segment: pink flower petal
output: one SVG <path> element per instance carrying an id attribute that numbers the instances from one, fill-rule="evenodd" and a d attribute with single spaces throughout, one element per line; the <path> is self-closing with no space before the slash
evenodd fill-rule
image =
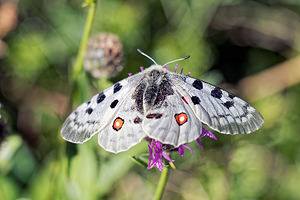
<path id="1" fill-rule="evenodd" d="M 200 136 L 199 138 L 196 139 L 198 140 L 196 140 L 199 146 L 203 149 L 204 149 L 204 148 L 200 140 Z"/>
<path id="2" fill-rule="evenodd" d="M 163 152 L 162 153 L 163 157 L 167 160 L 171 162 L 174 162 L 176 160 L 172 160 L 167 153 Z"/>
<path id="3" fill-rule="evenodd" d="M 151 168 L 152 164 L 151 166 L 151 162 L 153 157 L 153 150 L 151 146 L 149 145 L 148 144 L 149 152 L 149 158 L 148 165 L 148 169 Z"/>
<path id="4" fill-rule="evenodd" d="M 200 136 L 202 138 L 206 137 L 206 136 L 211 138 L 215 140 L 217 140 L 216 136 L 210 131 L 205 129 L 205 128 L 202 127 L 202 132 Z"/>
<path id="5" fill-rule="evenodd" d="M 174 72 L 176 72 L 178 68 L 178 64 L 176 64 L 175 67 Z"/>
<path id="6" fill-rule="evenodd" d="M 211 138 L 215 140 L 217 140 L 216 136 L 211 132 L 207 130 L 207 131 L 206 135 Z"/>
<path id="7" fill-rule="evenodd" d="M 163 167 L 161 162 L 157 162 L 156 165 L 157 169 L 161 171 L 162 171 Z"/>
<path id="8" fill-rule="evenodd" d="M 193 153 L 194 153 L 192 149 L 186 145 L 184 144 L 182 145 L 180 145 L 187 149 L 191 151 L 193 155 Z"/>
<path id="9" fill-rule="evenodd" d="M 182 157 L 184 154 L 184 150 L 181 144 L 178 148 L 178 152 Z"/>

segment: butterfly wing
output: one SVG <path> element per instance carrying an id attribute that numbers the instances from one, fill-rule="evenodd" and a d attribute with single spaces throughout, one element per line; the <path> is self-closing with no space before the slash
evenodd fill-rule
<path id="1" fill-rule="evenodd" d="M 116 153 L 127 150 L 141 141 L 146 135 L 142 128 L 141 123 L 143 118 L 142 114 L 138 112 L 135 103 L 134 99 L 129 95 L 121 105 L 122 108 L 117 111 L 104 129 L 100 131 L 100 133 L 98 136 L 98 144 L 102 147 L 107 151 L 111 152 Z M 128 93 L 133 94 L 134 91 L 131 91 Z"/>
<path id="2" fill-rule="evenodd" d="M 170 77 L 174 86 L 179 92 L 182 97 L 184 97 L 188 104 L 200 121 L 206 124 L 211 128 L 221 133 L 228 134 L 245 134 L 253 132 L 260 128 L 264 122 L 263 118 L 258 111 L 246 102 L 238 97 L 235 96 L 224 90 L 212 85 L 197 79 L 175 73 L 171 73 Z"/>
<path id="3" fill-rule="evenodd" d="M 175 90 L 174 91 L 173 95 L 166 96 L 162 104 L 159 106 L 154 105 L 145 115 L 142 126 L 145 131 L 149 137 L 157 140 L 165 144 L 169 144 L 177 147 L 181 145 L 192 141 L 199 137 L 201 133 L 202 127 L 201 122 L 197 119 L 192 110 L 186 102 L 182 101 L 180 94 Z"/>
<path id="4" fill-rule="evenodd" d="M 96 95 L 86 102 L 80 105 L 75 111 L 71 113 L 65 121 L 61 130 L 61 136 L 66 140 L 70 142 L 77 143 L 83 143 L 90 139 L 94 135 L 98 133 L 108 125 L 111 127 L 109 124 L 117 111 L 119 110 L 121 106 L 130 96 L 131 90 L 138 84 L 141 74 L 137 74 L 115 84 Z"/>

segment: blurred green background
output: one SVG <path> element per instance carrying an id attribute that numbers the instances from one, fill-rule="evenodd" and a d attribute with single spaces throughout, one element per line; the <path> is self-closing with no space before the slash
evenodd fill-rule
<path id="1" fill-rule="evenodd" d="M 106 152 L 97 145 L 97 137 L 77 147 L 69 145 L 66 153 L 66 143 L 60 136 L 60 128 L 66 116 L 73 108 L 108 86 L 126 77 L 128 73 L 137 73 L 141 65 L 147 68 L 152 62 L 135 51 L 138 47 L 151 56 L 160 64 L 188 55 L 192 56 L 188 60 L 178 63 L 180 68 L 184 67 L 184 74 L 190 71 L 193 76 L 223 87 L 243 97 L 261 112 L 265 119 L 265 123 L 259 131 L 250 135 L 228 136 L 216 133 L 217 142 L 206 138 L 203 142 L 205 150 L 200 149 L 195 142 L 188 145 L 194 149 L 194 154 L 187 151 L 184 157 L 173 155 L 177 169 L 171 171 L 163 199 L 250 199 L 300 199 L 300 103 L 300 61 L 298 57 L 300 29 L 300 4 L 298 0 L 260 0 L 254 1 L 232 0 L 212 0 L 208 1 L 186 0 L 161 1 L 107 0 L 98 1 L 91 36 L 101 32 L 108 32 L 116 34 L 122 43 L 125 57 L 125 67 L 119 75 L 113 78 L 94 80 L 87 72 L 82 72 L 76 84 L 77 95 L 72 95 L 71 72 L 79 47 L 89 6 L 83 6 L 83 0 L 68 1 L 64 0 L 41 1 L 25 0 L 21 1 L 9 0 L 0 0 L 0 100 L 1 106 L 0 141 L 0 199 L 8 200 L 15 199 L 152 199 L 160 173 L 157 169 L 147 170 L 134 163 L 130 157 L 140 155 L 148 152 L 146 141 L 127 151 L 116 155 Z M 68 157 L 72 165 L 68 169 Z"/>

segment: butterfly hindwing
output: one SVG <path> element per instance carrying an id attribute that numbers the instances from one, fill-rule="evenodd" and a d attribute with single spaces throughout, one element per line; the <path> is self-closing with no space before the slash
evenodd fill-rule
<path id="1" fill-rule="evenodd" d="M 136 87 L 140 75 L 136 73 L 136 75 L 123 80 L 117 83 L 94 96 L 89 100 L 81 105 L 73 112 L 69 116 L 64 123 L 61 132 L 62 137 L 66 140 L 75 143 L 82 143 L 88 140 L 106 126 L 110 121 L 113 117 L 115 112 L 119 110 L 120 106 L 125 99 L 130 95 L 130 90 L 134 87 Z"/>
<path id="2" fill-rule="evenodd" d="M 149 137 L 157 140 L 165 144 L 169 144 L 177 147 L 181 145 L 192 141 L 199 137 L 201 133 L 202 127 L 201 122 L 197 119 L 192 110 L 188 105 L 188 104 L 181 100 L 181 96 L 174 89 L 174 94 L 166 97 L 163 103 L 160 107 L 153 106 L 145 115 L 143 122 L 143 128 Z"/>
<path id="3" fill-rule="evenodd" d="M 231 94 L 224 90 L 200 80 L 196 79 L 183 75 L 172 73 L 172 82 L 177 89 L 180 93 L 188 102 L 193 111 L 200 121 L 206 124 L 211 128 L 221 133 L 228 134 L 245 134 L 250 133 L 258 129 L 262 124 L 264 120 L 258 111 L 243 100 Z"/>

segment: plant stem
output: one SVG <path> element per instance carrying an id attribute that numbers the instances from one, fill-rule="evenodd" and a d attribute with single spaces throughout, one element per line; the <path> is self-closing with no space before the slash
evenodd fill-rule
<path id="1" fill-rule="evenodd" d="M 83 35 L 81 41 L 78 53 L 74 66 L 72 76 L 72 81 L 78 80 L 77 79 L 83 68 L 83 58 L 84 54 L 91 31 L 94 19 L 96 8 L 96 0 L 90 0 L 88 4 L 89 7 L 88 14 L 86 21 Z"/>
<path id="2" fill-rule="evenodd" d="M 154 198 L 154 200 L 161 200 L 166 184 L 169 172 L 169 168 L 165 166 L 164 166 L 161 174 L 159 182 L 157 186 Z"/>
<path id="3" fill-rule="evenodd" d="M 78 80 L 83 68 L 83 57 L 87 44 L 88 39 L 90 35 L 94 19 L 96 8 L 96 1 L 98 0 L 90 0 L 87 4 L 89 7 L 88 13 L 85 24 L 84 32 L 81 41 L 78 53 L 76 59 L 75 63 L 72 69 L 71 79 L 71 86 L 72 84 L 71 93 L 71 97 L 69 101 L 69 110 L 71 110 L 73 105 L 74 94 L 76 90 L 76 83 Z M 68 160 L 67 161 L 67 171 L 68 177 L 70 176 L 71 164 L 72 159 L 77 153 L 77 146 L 68 142 L 66 144 L 66 149 L 65 149 Z"/>

